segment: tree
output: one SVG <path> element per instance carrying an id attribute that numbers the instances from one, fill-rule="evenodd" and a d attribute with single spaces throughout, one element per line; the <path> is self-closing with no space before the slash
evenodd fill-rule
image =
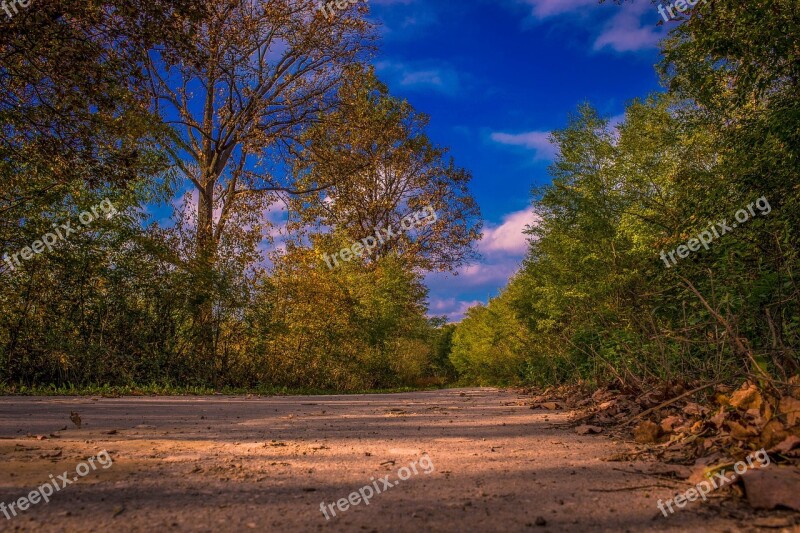
<path id="1" fill-rule="evenodd" d="M 197 214 L 194 234 L 195 322 L 200 341 L 199 350 L 207 357 L 213 357 L 212 304 L 219 247 L 223 239 L 232 237 L 229 227 L 246 228 L 251 244 L 264 228 L 263 212 L 276 200 L 277 193 L 302 194 L 292 183 L 290 155 L 296 152 L 300 136 L 321 111 L 335 105 L 335 90 L 347 65 L 358 60 L 369 47 L 372 29 L 361 16 L 365 8 L 354 6 L 326 18 L 314 0 L 235 0 L 228 2 L 207 1 L 209 16 L 198 23 L 186 21 L 182 34 L 192 37 L 192 49 L 165 47 L 151 51 L 146 72 L 151 83 L 154 110 L 172 130 L 175 146 L 166 145 L 173 163 L 197 194 Z M 317 190 L 328 184 L 320 184 L 308 190 Z"/>
<path id="2" fill-rule="evenodd" d="M 373 71 L 353 67 L 339 91 L 338 98 L 342 105 L 322 118 L 306 135 L 305 151 L 299 157 L 296 172 L 306 188 L 329 179 L 331 186 L 318 194 L 296 198 L 292 205 L 298 216 L 298 225 L 334 228 L 352 241 L 370 238 L 373 248 L 369 254 L 363 254 L 364 262 L 392 254 L 403 258 L 409 266 L 427 270 L 453 270 L 475 258 L 473 244 L 480 235 L 480 210 L 467 188 L 472 175 L 446 159 L 447 151 L 432 144 L 424 132 L 429 117 L 418 113 L 406 102 L 390 96 L 387 87 L 375 77 Z M 403 219 L 415 213 L 427 213 L 432 223 L 416 225 L 413 231 L 401 231 Z M 319 246 L 329 252 L 336 250 L 331 240 L 318 234 Z M 394 238 L 374 239 L 375 232 L 385 232 L 385 228 L 394 228 L 397 234 Z"/>

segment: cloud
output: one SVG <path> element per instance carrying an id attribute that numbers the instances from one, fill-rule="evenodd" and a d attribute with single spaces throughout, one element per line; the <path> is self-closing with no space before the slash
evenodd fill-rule
<path id="1" fill-rule="evenodd" d="M 459 268 L 456 276 L 444 273 L 429 273 L 424 281 L 431 291 L 430 315 L 445 315 L 449 321 L 457 321 L 462 319 L 467 308 L 483 302 L 475 299 L 497 295 L 498 287 L 506 286 L 509 279 L 517 273 L 528 249 L 527 236 L 523 232 L 526 226 L 534 224 L 538 221 L 538 216 L 529 209 L 506 214 L 498 224 L 489 223 L 485 229 L 483 239 L 477 244 L 482 256 L 479 262 Z"/>
<path id="2" fill-rule="evenodd" d="M 634 52 L 657 47 L 658 42 L 665 35 L 665 29 L 655 24 L 661 19 L 649 1 L 627 2 L 617 5 L 608 2 L 602 6 L 597 0 L 519 0 L 532 7 L 531 14 L 535 19 L 540 20 L 562 15 L 573 15 L 573 23 L 587 26 L 587 19 L 591 20 L 590 25 L 603 27 L 600 33 L 594 40 L 593 49 L 597 51 L 608 48 L 618 52 Z M 644 26 L 641 22 L 643 15 L 647 20 Z"/>
<path id="3" fill-rule="evenodd" d="M 646 11 L 650 13 L 651 5 L 645 2 L 637 2 L 624 7 L 606 24 L 602 34 L 595 40 L 594 49 L 599 50 L 605 47 L 609 47 L 619 52 L 631 52 L 649 48 L 656 48 L 664 33 L 654 25 L 642 26 L 641 21 L 642 16 Z"/>
<path id="4" fill-rule="evenodd" d="M 585 9 L 591 6 L 597 6 L 597 0 L 525 0 L 523 2 L 532 6 L 532 12 L 535 17 L 541 19 Z"/>
<path id="5" fill-rule="evenodd" d="M 497 143 L 505 145 L 515 146 L 519 146 L 535 151 L 535 159 L 540 160 L 553 160 L 557 153 L 557 148 L 550 140 L 550 132 L 544 131 L 532 131 L 523 133 L 513 134 L 498 132 L 492 132 L 491 139 Z"/>
<path id="6" fill-rule="evenodd" d="M 461 88 L 460 76 L 456 70 L 450 67 L 433 66 L 422 63 L 409 64 L 392 61 L 379 61 L 375 65 L 377 71 L 394 79 L 396 83 L 409 88 L 419 90 L 431 89 L 449 95 L 453 95 L 459 92 Z"/>
<path id="7" fill-rule="evenodd" d="M 483 237 L 479 244 L 480 251 L 486 255 L 498 252 L 521 256 L 528 250 L 528 236 L 523 233 L 526 227 L 538 221 L 539 217 L 529 209 L 507 214 L 500 225 L 496 226 L 489 225 L 485 228 Z"/>
<path id="8" fill-rule="evenodd" d="M 507 281 L 516 273 L 519 268 L 521 258 L 503 258 L 463 267 L 459 271 L 460 283 L 473 287 L 481 287 L 500 282 Z"/>
<path id="9" fill-rule="evenodd" d="M 479 300 L 461 300 L 454 298 L 438 299 L 440 298 L 433 298 L 430 303 L 430 315 L 441 316 L 445 316 L 449 322 L 460 321 L 468 309 L 477 305 L 485 303 Z"/>

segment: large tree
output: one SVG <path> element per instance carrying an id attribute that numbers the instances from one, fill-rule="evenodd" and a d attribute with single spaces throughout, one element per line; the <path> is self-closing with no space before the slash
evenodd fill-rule
<path id="1" fill-rule="evenodd" d="M 331 186 L 317 194 L 296 198 L 293 205 L 300 222 L 333 229 L 334 233 L 329 240 L 318 234 L 317 242 L 330 253 L 338 247 L 337 236 L 352 241 L 372 238 L 374 248 L 362 258 L 366 261 L 392 254 L 402 257 L 408 265 L 425 270 L 454 270 L 474 258 L 472 245 L 480 236 L 480 209 L 467 188 L 472 177 L 469 172 L 456 166 L 445 149 L 434 145 L 424 132 L 429 117 L 415 111 L 408 102 L 391 96 L 386 86 L 377 79 L 372 71 L 353 68 L 339 92 L 340 106 L 313 127 L 305 137 L 305 148 L 294 167 L 298 178 L 306 187 L 329 180 Z M 414 214 L 426 214 L 435 211 L 428 218 L 433 222 L 415 225 L 412 231 L 402 231 L 402 218 Z M 387 228 L 397 235 L 385 239 Z M 373 238 L 378 231 L 381 239 Z"/>
<path id="2" fill-rule="evenodd" d="M 347 64 L 362 60 L 371 43 L 371 27 L 363 18 L 364 6 L 351 6 L 330 16 L 323 14 L 315 0 L 235 0 L 228 2 L 207 2 L 211 16 L 199 24 L 187 23 L 183 31 L 194 36 L 194 49 L 189 53 L 168 48 L 154 50 L 150 55 L 148 74 L 151 80 L 155 109 L 172 129 L 177 146 L 171 149 L 174 163 L 197 194 L 196 257 L 202 265 L 212 268 L 216 260 L 218 247 L 232 221 L 258 229 L 264 210 L 276 199 L 276 193 L 303 193 L 294 186 L 288 157 L 296 148 L 299 138 L 321 112 L 336 105 L 335 94 Z"/>

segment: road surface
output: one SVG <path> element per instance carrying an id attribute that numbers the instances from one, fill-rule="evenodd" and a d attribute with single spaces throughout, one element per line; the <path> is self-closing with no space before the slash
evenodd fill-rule
<path id="1" fill-rule="evenodd" d="M 721 500 L 694 503 L 666 518 L 655 508 L 658 498 L 666 499 L 689 488 L 687 482 L 642 475 L 645 463 L 608 460 L 629 447 L 600 435 L 579 436 L 567 423 L 568 412 L 531 410 L 528 398 L 512 391 L 484 388 L 373 395 L 281 397 L 0 397 L 0 503 L 15 503 L 9 519 L 0 513 L 0 531 L 349 531 L 362 532 L 477 531 L 679 531 L 692 530 L 735 531 L 743 525 L 735 520 L 737 504 Z M 42 501 L 49 488 L 30 493 L 48 483 L 59 488 Z"/>

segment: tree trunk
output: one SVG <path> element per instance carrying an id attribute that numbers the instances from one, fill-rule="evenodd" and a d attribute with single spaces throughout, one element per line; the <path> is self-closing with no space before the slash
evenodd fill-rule
<path id="1" fill-rule="evenodd" d="M 206 379 L 217 385 L 216 364 L 216 357 L 214 339 L 213 305 L 215 292 L 215 269 L 217 257 L 217 245 L 214 235 L 214 222 L 213 218 L 214 202 L 214 189 L 215 179 L 209 175 L 203 179 L 204 188 L 199 190 L 196 244 L 196 263 L 194 323 L 197 337 L 197 359 L 205 370 Z"/>

